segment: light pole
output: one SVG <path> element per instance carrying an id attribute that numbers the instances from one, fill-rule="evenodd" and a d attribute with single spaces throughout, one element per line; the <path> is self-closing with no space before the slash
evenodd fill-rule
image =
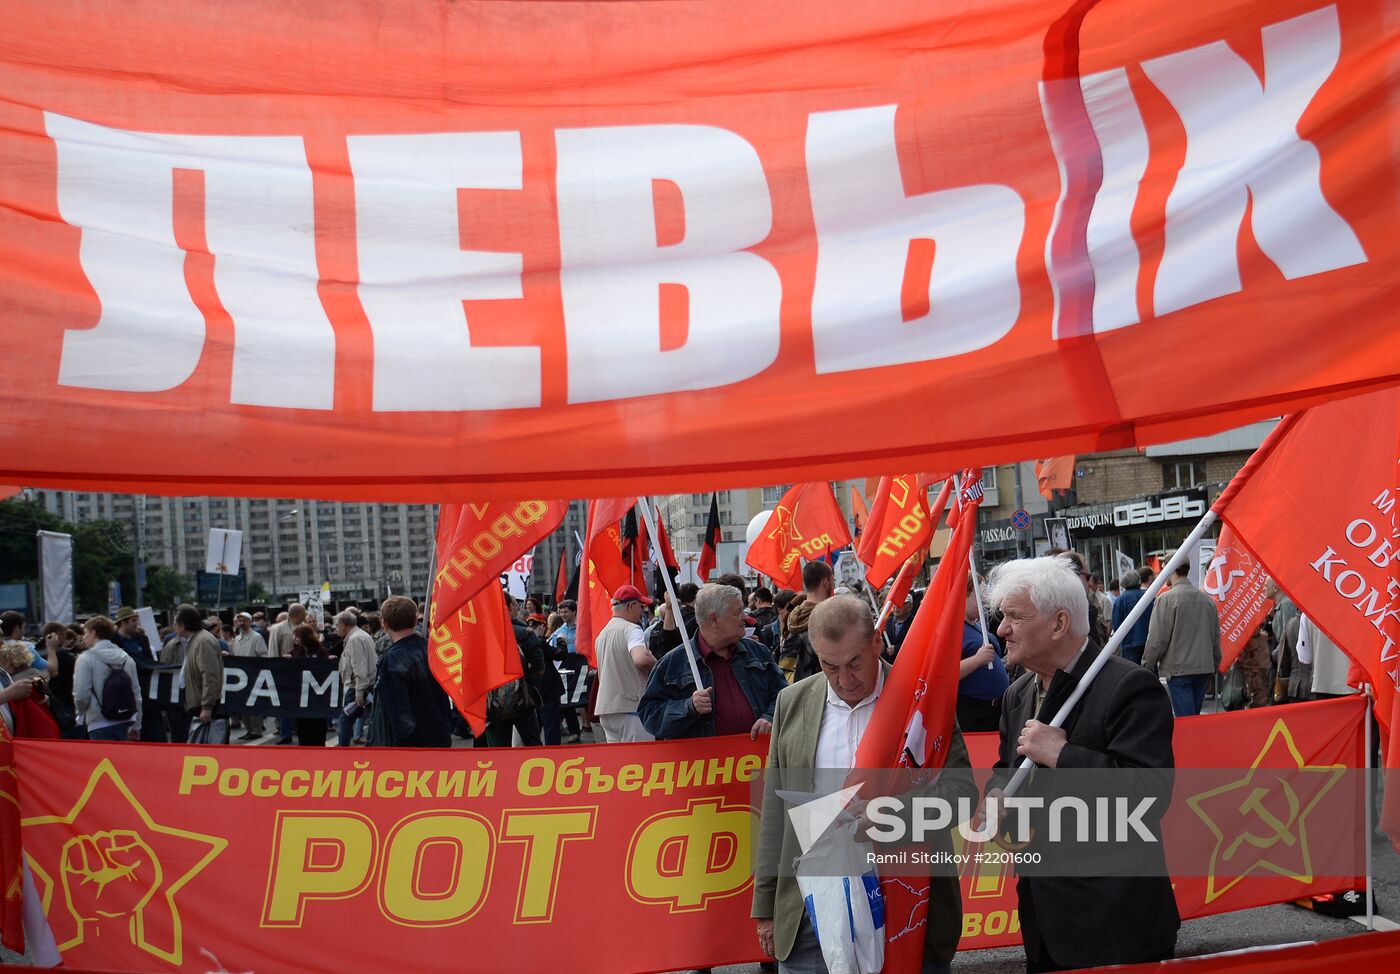
<path id="1" fill-rule="evenodd" d="M 298 522 L 298 545 L 301 545 L 300 516 L 300 508 L 294 508 L 285 514 L 278 517 L 274 523 L 273 532 L 274 575 L 275 579 L 274 586 L 276 590 L 272 594 L 274 601 L 280 601 L 280 591 L 283 587 L 285 582 L 282 572 L 280 552 L 281 545 L 280 530 L 280 525 L 295 518 Z"/>

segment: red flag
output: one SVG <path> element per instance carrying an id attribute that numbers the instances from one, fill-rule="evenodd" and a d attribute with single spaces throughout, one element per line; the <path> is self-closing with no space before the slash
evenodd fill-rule
<path id="1" fill-rule="evenodd" d="M 1284 419 L 1213 506 L 1306 616 L 1361 667 L 1374 690 L 1387 771 L 1400 770 L 1400 571 L 1400 519 L 1397 515 L 1397 461 L 1400 457 L 1400 388 L 1393 388 L 1325 404 Z M 1381 823 L 1400 851 L 1400 806 L 1388 801 Z"/>
<path id="2" fill-rule="evenodd" d="M 1052 500 L 1056 490 L 1068 491 L 1073 485 L 1076 455 L 1070 455 L 1037 460 L 1035 466 L 1035 474 L 1038 482 L 1040 495 L 1048 501 Z"/>
<path id="3" fill-rule="evenodd" d="M 794 590 L 802 590 L 801 567 L 802 558 L 813 560 L 850 543 L 850 533 L 829 482 L 821 481 L 795 485 L 787 491 L 772 514 L 759 538 L 749 549 L 745 562 L 759 572 Z"/>
<path id="4" fill-rule="evenodd" d="M 708 581 L 710 574 L 717 563 L 717 546 L 720 541 L 721 533 L 717 500 L 717 494 L 713 494 L 704 537 L 697 567 L 697 576 L 703 583 Z"/>
<path id="5" fill-rule="evenodd" d="M 1232 666 L 1250 637 L 1266 619 L 1275 602 L 1265 594 L 1269 577 L 1259 559 L 1236 537 L 1233 529 L 1227 524 L 1220 534 L 1212 561 L 1203 575 L 1200 589 L 1216 601 L 1220 627 L 1222 658 L 1219 672 L 1225 673 Z"/>
<path id="6" fill-rule="evenodd" d="M 17 777 L 14 766 L 14 741 L 3 721 L 0 721 L 0 943 L 17 953 L 23 953 L 25 948 L 23 925 L 21 819 Z"/>
<path id="7" fill-rule="evenodd" d="M 920 475 L 905 474 L 882 480 L 882 494 L 876 505 L 881 515 L 879 520 L 872 520 L 862 540 L 861 560 L 867 565 L 866 580 L 876 588 L 883 586 L 914 553 L 926 549 L 933 532 L 934 523 L 930 515 L 925 487 L 920 486 Z"/>
<path id="8" fill-rule="evenodd" d="M 863 534 L 869 521 L 870 513 L 866 501 L 856 486 L 853 483 L 850 487 L 850 498 L 854 525 L 853 532 L 857 541 Z"/>
<path id="9" fill-rule="evenodd" d="M 556 608 L 564 599 L 568 586 L 569 574 L 567 560 L 568 547 L 566 541 L 561 547 L 560 560 L 557 568 L 554 589 L 554 597 L 553 604 Z"/>
<path id="10" fill-rule="evenodd" d="M 591 500 L 588 505 L 587 524 L 584 541 L 586 559 L 591 559 L 597 575 L 609 592 L 631 581 L 632 569 L 624 555 L 624 540 L 621 523 L 635 504 L 635 497 Z"/>
<path id="11" fill-rule="evenodd" d="M 965 502 L 959 510 L 950 542 L 885 683 L 855 757 L 855 768 L 868 769 L 899 767 L 937 771 L 946 761 L 955 715 L 970 549 L 975 532 L 978 501 Z M 927 909 L 927 882 L 919 889 L 905 876 L 896 881 L 882 880 L 889 915 L 916 916 Z M 918 970 L 924 937 L 906 935 L 887 941 L 885 969 L 892 971 Z"/>
<path id="12" fill-rule="evenodd" d="M 611 596 L 598 575 L 595 562 L 588 558 L 580 589 L 577 614 L 576 650 L 586 658 L 590 667 L 597 668 L 597 658 L 595 643 L 596 636 L 612 617 Z"/>
<path id="13" fill-rule="evenodd" d="M 656 549 L 658 559 L 669 569 L 674 572 L 679 570 L 679 563 L 668 537 L 664 519 L 660 517 L 659 512 L 655 512 L 657 536 L 653 543 Z"/>
<path id="14" fill-rule="evenodd" d="M 925 561 L 925 551 L 921 550 L 906 561 L 897 575 L 886 600 L 893 607 L 900 607 L 908 597 L 915 581 Z"/>
<path id="15" fill-rule="evenodd" d="M 463 605 L 432 628 L 429 639 L 429 668 L 477 735 L 483 734 L 486 726 L 487 696 L 491 690 L 522 676 L 520 657 L 502 589 L 498 584 L 483 588 Z"/>
<path id="16" fill-rule="evenodd" d="M 449 618 L 478 592 L 499 579 L 501 573 L 556 529 L 563 519 L 568 507 L 567 501 L 526 500 L 445 505 L 440 509 L 437 533 L 437 572 L 434 579 L 432 614 L 434 621 Z"/>

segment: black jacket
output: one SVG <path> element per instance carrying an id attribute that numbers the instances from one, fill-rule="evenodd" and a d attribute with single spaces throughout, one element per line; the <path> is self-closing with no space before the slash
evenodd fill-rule
<path id="1" fill-rule="evenodd" d="M 675 648 L 683 644 L 680 628 L 668 630 L 659 624 L 652 629 L 648 643 L 649 652 L 658 660 Z M 697 633 L 696 621 L 693 606 L 682 606 L 681 619 L 693 642 Z"/>
<path id="2" fill-rule="evenodd" d="M 1150 876 L 1142 869 L 1135 875 L 1021 875 L 1017 888 L 1028 959 L 1042 942 L 1056 963 L 1071 968 L 1145 962 L 1171 953 L 1181 923 L 1160 843 L 1133 851 L 1135 856 L 1147 855 L 1156 860 Z M 1172 747 L 1173 719 L 1169 698 L 1157 679 L 1145 669 L 1117 656 L 1110 658 L 1066 722 L 1067 741 L 1058 759 L 1057 769 L 1128 770 L 1115 778 L 1112 786 L 1145 788 L 1159 798 L 1147 826 L 1160 839 L 1160 817 L 1170 799 L 1174 757 Z M 1020 731 L 1032 716 L 1048 724 L 1093 662 L 1098 648 L 1092 640 L 1070 673 L 1058 671 L 1050 683 L 1038 714 L 1033 714 L 1036 675 L 1029 672 L 1014 682 L 1003 696 L 999 757 L 987 789 L 1002 787 L 1022 760 L 1015 752 Z M 1064 780 L 1037 768 L 1019 794 L 1051 797 Z M 1081 851 L 1087 856 L 1105 854 L 1091 845 Z M 1062 848 L 1055 854 L 1075 854 Z"/>
<path id="3" fill-rule="evenodd" d="M 515 637 L 524 661 L 527 682 L 538 691 L 542 698 L 558 700 L 564 691 L 562 678 L 550 659 L 551 654 L 547 653 L 545 643 L 526 624 L 517 620 L 512 620 Z"/>
<path id="4" fill-rule="evenodd" d="M 449 747 L 451 743 L 450 699 L 429 670 L 427 641 L 415 632 L 393 644 L 378 661 L 370 737 L 372 746 L 427 747 Z"/>

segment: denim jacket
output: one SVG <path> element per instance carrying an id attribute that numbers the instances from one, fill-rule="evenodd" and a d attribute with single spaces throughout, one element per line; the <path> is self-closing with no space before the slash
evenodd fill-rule
<path id="1" fill-rule="evenodd" d="M 691 698 L 696 688 L 683 645 L 668 652 L 653 668 L 638 708 L 638 715 L 646 728 L 656 739 L 675 739 L 715 736 L 715 719 L 713 714 L 699 715 L 693 709 Z M 778 693 L 788 684 L 767 649 L 755 640 L 743 638 L 734 648 L 731 660 L 733 674 L 757 718 L 772 721 Z M 705 688 L 713 686 L 712 673 L 702 656 L 696 661 Z"/>

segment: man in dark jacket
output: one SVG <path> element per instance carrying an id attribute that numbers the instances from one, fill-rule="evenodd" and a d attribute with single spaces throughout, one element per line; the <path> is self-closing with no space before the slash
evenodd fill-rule
<path id="1" fill-rule="evenodd" d="M 1138 571 L 1131 571 L 1124 574 L 1121 579 L 1122 592 L 1114 601 L 1111 615 L 1112 631 L 1117 631 L 1133 609 L 1145 594 Z M 1150 601 L 1143 614 L 1124 637 L 1120 649 L 1121 657 L 1133 663 L 1141 665 L 1147 640 L 1152 614 L 1152 605 Z"/>
<path id="2" fill-rule="evenodd" d="M 418 609 L 413 600 L 403 596 L 393 596 L 383 602 L 380 610 L 381 624 L 391 638 L 391 645 L 378 662 L 370 736 L 371 746 L 428 747 L 449 747 L 451 742 L 450 703 L 447 695 L 429 670 L 427 641 L 416 630 Z"/>
<path id="3" fill-rule="evenodd" d="M 513 731 L 518 731 L 523 746 L 539 746 L 542 742 L 540 715 L 541 687 L 546 675 L 546 668 L 558 675 L 553 666 L 546 661 L 543 641 L 518 617 L 519 603 L 509 593 L 505 597 L 522 665 L 523 678 L 492 691 L 488 699 L 487 725 L 484 735 L 477 741 L 478 745 L 492 747 L 512 747 Z M 556 743 L 557 739 L 557 712 L 556 708 Z"/>
<path id="4" fill-rule="evenodd" d="M 662 599 L 657 609 L 658 623 L 651 626 L 648 635 L 648 649 L 658 660 L 675 648 L 682 645 L 681 635 L 671 611 L 669 599 Z M 677 587 L 676 594 L 681 606 L 681 618 L 687 632 L 692 633 L 696 632 L 696 625 L 693 605 L 699 589 L 694 583 L 684 583 Z"/>
<path id="5" fill-rule="evenodd" d="M 1074 567 L 1064 558 L 1054 556 L 1005 562 L 991 574 L 990 602 L 1004 613 L 998 634 L 1005 640 L 1008 664 L 1023 666 L 1027 672 L 1009 687 L 1003 699 L 1000 752 L 987 794 L 998 794 L 1022 759 L 1029 756 L 1037 765 L 1020 794 L 1049 801 L 1062 780 L 1053 780 L 1043 768 L 1115 770 L 1112 787 L 1137 791 L 1154 800 L 1142 822 L 1153 835 L 1153 841 L 1136 845 L 1035 842 L 1035 832 L 1027 852 L 1057 857 L 1051 870 L 1028 870 L 1018 878 L 1017 893 L 1028 972 L 1151 962 L 1172 958 L 1180 922 L 1162 847 L 1160 819 L 1170 801 L 1173 722 L 1170 699 L 1150 671 L 1111 656 L 1061 729 L 1048 724 L 1093 664 L 1098 648 L 1089 635 L 1088 604 Z M 1089 779 L 1078 776 L 1074 779 L 1082 788 Z"/>
<path id="6" fill-rule="evenodd" d="M 744 637 L 744 601 L 735 588 L 724 584 L 706 584 L 696 597 L 697 632 L 692 633 L 703 687 L 696 688 L 684 645 L 666 654 L 652 670 L 637 712 L 645 728 L 658 740 L 747 733 L 753 738 L 770 731 L 777 695 L 787 684 L 769 652 L 758 642 Z"/>

